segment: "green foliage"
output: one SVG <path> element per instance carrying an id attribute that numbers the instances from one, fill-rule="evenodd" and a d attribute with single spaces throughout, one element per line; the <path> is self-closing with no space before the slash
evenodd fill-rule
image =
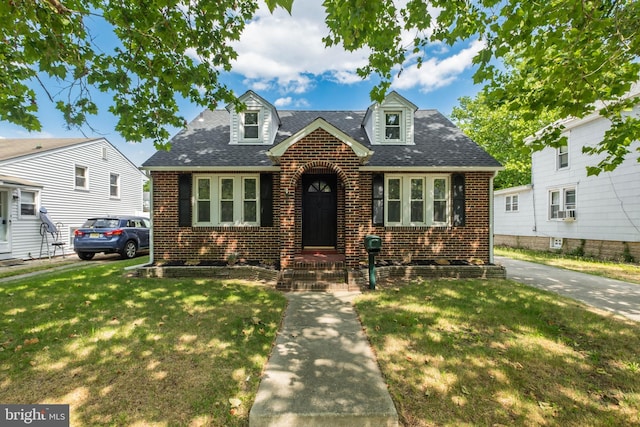
<path id="1" fill-rule="evenodd" d="M 586 241 L 585 239 L 581 239 L 579 245 L 573 250 L 569 252 L 569 256 L 570 255 L 580 258 L 585 257 L 585 249 Z"/>
<path id="2" fill-rule="evenodd" d="M 533 134 L 539 129 L 554 121 L 556 117 L 553 113 L 545 112 L 539 116 L 530 120 L 523 118 L 519 111 L 510 110 L 506 105 L 493 105 L 488 101 L 486 96 L 481 92 L 474 98 L 464 97 L 459 100 L 460 105 L 452 110 L 452 119 L 466 134 L 480 145 L 503 165 L 505 169 L 499 172 L 494 181 L 494 187 L 497 189 L 529 184 L 531 180 L 531 148 L 524 143 L 524 139 Z"/>
<path id="3" fill-rule="evenodd" d="M 640 15 L 640 2 L 611 0 L 597 1 L 557 0 L 534 2 L 486 0 L 478 2 L 435 0 L 429 2 L 409 0 L 404 7 L 396 8 L 391 0 L 375 2 L 375 8 L 364 7 L 364 0 L 325 0 L 330 34 L 325 40 L 328 45 L 342 44 L 350 50 L 366 47 L 370 49 L 369 64 L 359 70 L 362 77 L 378 74 L 383 80 L 371 93 L 375 100 L 381 99 L 393 73 L 412 63 L 410 58 L 424 54 L 423 47 L 430 43 L 444 43 L 448 45 L 478 37 L 486 46 L 473 59 L 478 68 L 474 76 L 476 83 L 485 83 L 487 100 L 493 105 L 503 106 L 525 120 L 533 120 L 548 111 L 556 111 L 559 117 L 582 117 L 597 111 L 612 121 L 612 128 L 607 133 L 603 142 L 586 151 L 604 154 L 604 159 L 588 171 L 593 174 L 614 169 L 630 153 L 629 146 L 637 137 L 640 126 L 640 117 L 632 118 L 624 113 L 634 101 L 620 99 L 638 79 L 640 71 L 640 40 L 637 22 Z M 536 138 L 531 147 L 536 150 L 561 144 L 560 135 L 562 126 L 550 126 Z M 400 36 L 403 31 L 416 35 L 411 45 L 402 44 Z"/>
<path id="4" fill-rule="evenodd" d="M 96 88 L 113 96 L 113 104 L 109 109 L 118 119 L 116 130 L 131 142 L 152 138 L 158 148 L 164 147 L 170 135 L 167 128 L 184 126 L 185 120 L 178 113 L 177 101 L 180 97 L 213 109 L 219 102 L 235 102 L 234 94 L 218 80 L 221 73 L 230 70 L 230 63 L 237 55 L 229 43 L 238 39 L 247 22 L 258 8 L 257 0 L 204 0 L 185 2 L 175 0 L 123 1 L 109 2 L 101 0 L 70 0 L 63 3 L 53 0 L 37 2 L 15 0 L 0 3 L 0 36 L 4 42 L 0 44 L 0 78 L 4 82 L 0 89 L 0 118 L 20 125 L 29 130 L 41 130 L 41 125 L 37 117 L 38 101 L 29 84 L 42 81 L 41 76 L 59 81 L 60 92 L 49 92 L 52 88 L 43 87 L 69 126 L 77 126 L 86 122 L 88 116 L 98 114 L 97 107 L 91 99 L 91 90 Z M 116 47 L 112 50 L 98 43 L 117 37 Z M 113 28 L 113 34 L 89 32 L 97 24 L 97 28 Z M 291 1 L 275 1 L 276 4 L 290 5 Z"/>
<path id="5" fill-rule="evenodd" d="M 635 260 L 630 250 L 629 245 L 627 242 L 623 242 L 624 247 L 623 254 L 623 258 L 624 262 L 629 263 L 633 263 L 636 261 Z"/>
<path id="6" fill-rule="evenodd" d="M 640 2 L 629 0 L 553 0 L 541 3 L 512 0 L 451 1 L 447 0 L 409 0 L 404 4 L 390 0 L 324 0 L 329 33 L 324 39 L 327 46 L 340 45 L 350 51 L 366 47 L 370 53 L 368 64 L 357 70 L 362 79 L 377 74 L 382 80 L 370 91 L 374 101 L 384 99 L 394 75 L 409 65 L 421 66 L 428 45 L 481 39 L 485 46 L 474 59 L 478 68 L 473 79 L 486 84 L 487 101 L 504 107 L 528 121 L 538 118 L 546 111 L 555 110 L 560 117 L 582 117 L 598 110 L 614 124 L 602 143 L 586 150 L 604 159 L 588 170 L 592 174 L 614 169 L 630 152 L 630 146 L 640 132 L 640 119 L 625 114 L 632 102 L 619 100 L 640 74 L 638 24 Z M 42 128 L 37 116 L 39 103 L 32 85 L 39 82 L 50 100 L 55 103 L 70 127 L 82 124 L 98 111 L 91 95 L 93 87 L 112 96 L 111 112 L 119 119 L 115 129 L 131 142 L 151 138 L 159 149 L 166 146 L 170 128 L 184 126 L 184 118 L 178 114 L 177 98 L 213 109 L 220 103 L 238 102 L 234 95 L 219 79 L 221 73 L 231 70 L 231 61 L 238 56 L 230 43 L 239 39 L 247 21 L 255 15 L 259 0 L 196 0 L 188 2 L 173 0 L 118 1 L 94 0 L 40 1 L 14 0 L 0 3 L 0 80 L 0 118 L 36 131 Z M 533 142 L 532 149 L 559 144 L 560 127 L 550 127 Z M 291 13 L 293 0 L 264 0 L 271 11 L 280 6 Z M 55 89 L 42 84 L 46 77 L 60 82 Z M 117 42 L 114 50 L 99 44 L 115 37 Z M 90 32 L 95 27 L 113 29 L 99 34 Z M 406 33 L 413 36 L 408 44 Z"/>

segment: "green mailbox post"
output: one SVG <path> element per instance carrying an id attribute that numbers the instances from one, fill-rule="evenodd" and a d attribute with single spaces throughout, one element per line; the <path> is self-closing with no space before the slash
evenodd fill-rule
<path id="1" fill-rule="evenodd" d="M 382 242 L 380 237 L 375 235 L 366 235 L 364 241 L 365 248 L 368 253 L 369 269 L 369 289 L 375 289 L 376 283 L 375 261 L 375 257 L 380 251 L 382 246 Z"/>

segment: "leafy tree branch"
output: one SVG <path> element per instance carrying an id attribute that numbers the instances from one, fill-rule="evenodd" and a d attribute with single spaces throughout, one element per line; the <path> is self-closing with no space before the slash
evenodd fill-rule
<path id="1" fill-rule="evenodd" d="M 484 46 L 474 59 L 477 69 L 474 80 L 485 85 L 485 103 L 518 112 L 524 120 L 534 120 L 546 111 L 556 111 L 560 117 L 582 117 L 597 111 L 611 120 L 612 126 L 603 143 L 586 151 L 605 157 L 589 173 L 613 169 L 630 155 L 631 144 L 638 140 L 639 118 L 626 112 L 635 101 L 623 98 L 640 76 L 640 25 L 640 2 L 633 0 L 550 0 L 544 1 L 490 0 L 323 0 L 329 32 L 324 39 L 326 46 L 341 45 L 347 50 L 370 49 L 369 63 L 357 71 L 362 78 L 377 74 L 382 81 L 371 90 L 372 100 L 383 100 L 394 78 L 406 68 L 421 65 L 427 48 L 435 43 L 450 45 L 463 41 L 480 40 Z M 39 104 L 31 84 L 38 79 L 60 81 L 62 97 L 51 88 L 45 88 L 70 126 L 78 126 L 99 113 L 90 93 L 94 89 L 110 94 L 114 100 L 110 110 L 117 118 L 116 130 L 131 142 L 151 138 L 158 148 L 166 148 L 170 128 L 184 126 L 177 107 L 180 98 L 213 109 L 220 103 L 238 102 L 233 93 L 219 80 L 222 73 L 229 71 L 237 53 L 230 44 L 239 39 L 247 22 L 255 16 L 259 0 L 10 0 L 0 3 L 0 80 L 0 118 L 36 131 L 42 128 L 37 116 Z M 559 143 L 560 124 L 541 134 L 535 149 Z M 291 12 L 293 0 L 264 0 L 271 11 L 279 6 Z M 112 34 L 90 34 L 96 22 L 112 28 Z M 104 40 L 116 39 L 116 44 L 100 45 Z M 520 65 L 511 68 L 509 58 Z"/>

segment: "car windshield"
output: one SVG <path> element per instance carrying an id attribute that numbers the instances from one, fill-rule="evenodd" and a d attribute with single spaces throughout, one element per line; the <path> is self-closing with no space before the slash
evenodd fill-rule
<path id="1" fill-rule="evenodd" d="M 83 228 L 117 228 L 119 224 L 119 219 L 100 218 L 88 219 L 83 225 Z"/>

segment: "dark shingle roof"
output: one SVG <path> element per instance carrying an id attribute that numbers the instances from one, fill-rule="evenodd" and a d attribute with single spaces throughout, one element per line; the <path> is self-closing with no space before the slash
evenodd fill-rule
<path id="1" fill-rule="evenodd" d="M 367 166 L 392 167 L 501 167 L 498 162 L 458 129 L 454 124 L 436 110 L 416 110 L 414 118 L 415 145 L 371 145 L 362 124 L 366 111 L 300 111 L 296 110 L 278 111 L 281 123 L 273 145 L 230 145 L 230 113 L 226 110 L 206 110 L 195 119 L 171 140 L 171 150 L 157 152 L 143 164 L 143 168 L 234 167 L 270 167 L 272 163 L 265 153 L 272 148 L 304 128 L 316 119 L 320 117 L 355 140 L 375 152 Z"/>

